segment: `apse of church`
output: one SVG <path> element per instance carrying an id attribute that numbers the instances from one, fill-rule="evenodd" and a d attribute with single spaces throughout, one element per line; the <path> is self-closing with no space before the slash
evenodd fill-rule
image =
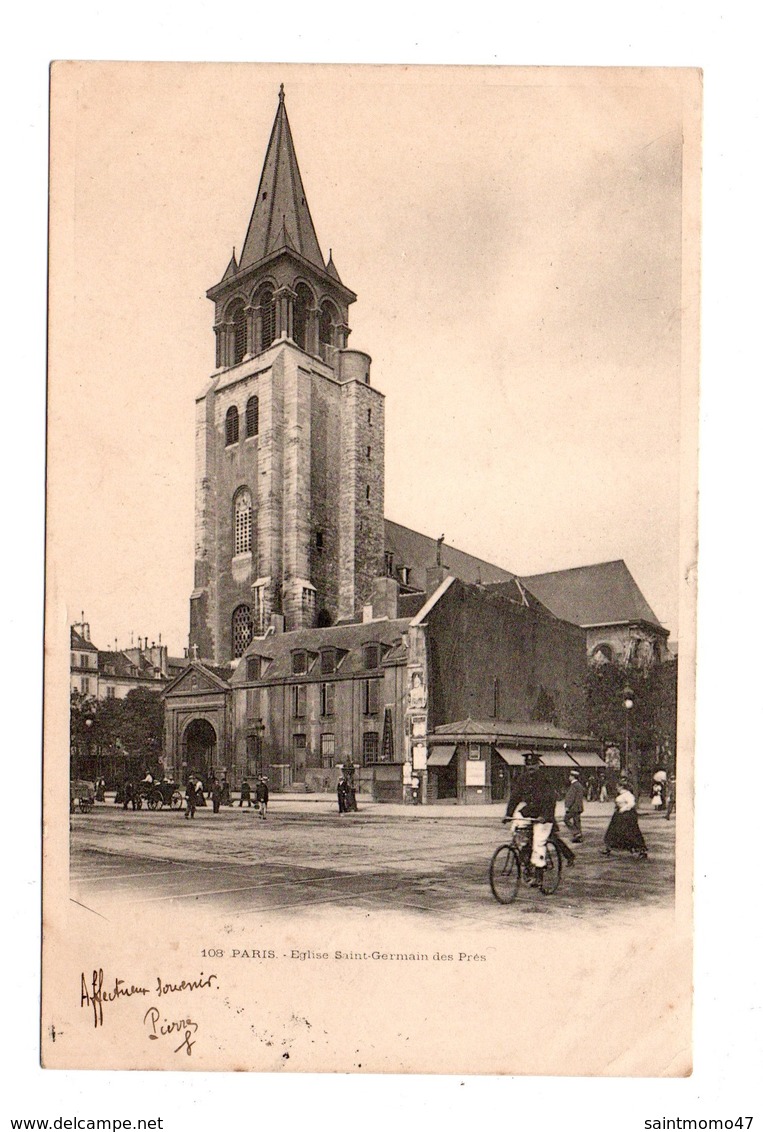
<path id="1" fill-rule="evenodd" d="M 342 282 L 331 255 L 324 261 L 307 203 L 281 90 L 255 203 L 240 258 L 233 254 L 221 281 L 207 292 L 215 307 L 216 370 L 196 401 L 195 570 L 190 639 L 192 654 L 221 665 L 241 656 L 252 638 L 274 625 L 287 631 L 357 619 L 373 597 L 374 579 L 384 571 L 384 398 L 371 384 L 370 356 L 348 348 L 348 311 L 356 296 Z"/>

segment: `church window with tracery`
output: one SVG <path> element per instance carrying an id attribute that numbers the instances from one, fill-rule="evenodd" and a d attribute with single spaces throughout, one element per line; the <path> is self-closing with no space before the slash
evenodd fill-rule
<path id="1" fill-rule="evenodd" d="M 236 555 L 252 551 L 252 502 L 251 495 L 248 489 L 242 489 L 236 495 L 234 505 L 234 551 Z"/>
<path id="2" fill-rule="evenodd" d="M 241 657 L 252 640 L 252 628 L 251 611 L 249 605 L 239 605 L 234 611 L 232 617 L 232 654 L 235 659 Z"/>

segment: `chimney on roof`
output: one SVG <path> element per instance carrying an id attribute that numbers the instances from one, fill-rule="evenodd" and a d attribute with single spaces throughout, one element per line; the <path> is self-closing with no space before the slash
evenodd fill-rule
<path id="1" fill-rule="evenodd" d="M 369 604 L 363 605 L 362 614 L 362 623 L 368 623 L 374 620 L 374 610 L 373 605 Z"/>
<path id="2" fill-rule="evenodd" d="M 270 628 L 275 635 L 285 632 L 285 618 L 283 614 L 271 613 Z"/>
<path id="3" fill-rule="evenodd" d="M 427 596 L 431 596 L 443 582 L 448 575 L 448 568 L 440 564 L 427 568 L 426 573 L 426 592 Z"/>
<path id="4" fill-rule="evenodd" d="M 373 614 L 376 618 L 388 617 L 392 621 L 398 617 L 399 584 L 395 578 L 390 576 L 379 576 L 374 581 Z"/>

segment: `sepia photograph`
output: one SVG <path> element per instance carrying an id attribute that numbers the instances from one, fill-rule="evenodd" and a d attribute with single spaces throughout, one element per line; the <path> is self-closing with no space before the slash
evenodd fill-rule
<path id="1" fill-rule="evenodd" d="M 698 430 L 701 74 L 697 69 L 54 62 L 51 72 L 50 241 L 46 554 L 41 1063 L 48 1068 L 684 1078 L 691 1075 Z"/>

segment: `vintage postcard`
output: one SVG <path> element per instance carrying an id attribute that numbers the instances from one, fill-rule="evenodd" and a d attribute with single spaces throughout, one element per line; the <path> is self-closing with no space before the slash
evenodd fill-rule
<path id="1" fill-rule="evenodd" d="M 678 1077 L 691 1073 L 693 783 L 701 73 L 688 69 L 233 65 L 57 62 L 52 68 L 44 821 L 42 1061 L 49 1068 Z"/>

